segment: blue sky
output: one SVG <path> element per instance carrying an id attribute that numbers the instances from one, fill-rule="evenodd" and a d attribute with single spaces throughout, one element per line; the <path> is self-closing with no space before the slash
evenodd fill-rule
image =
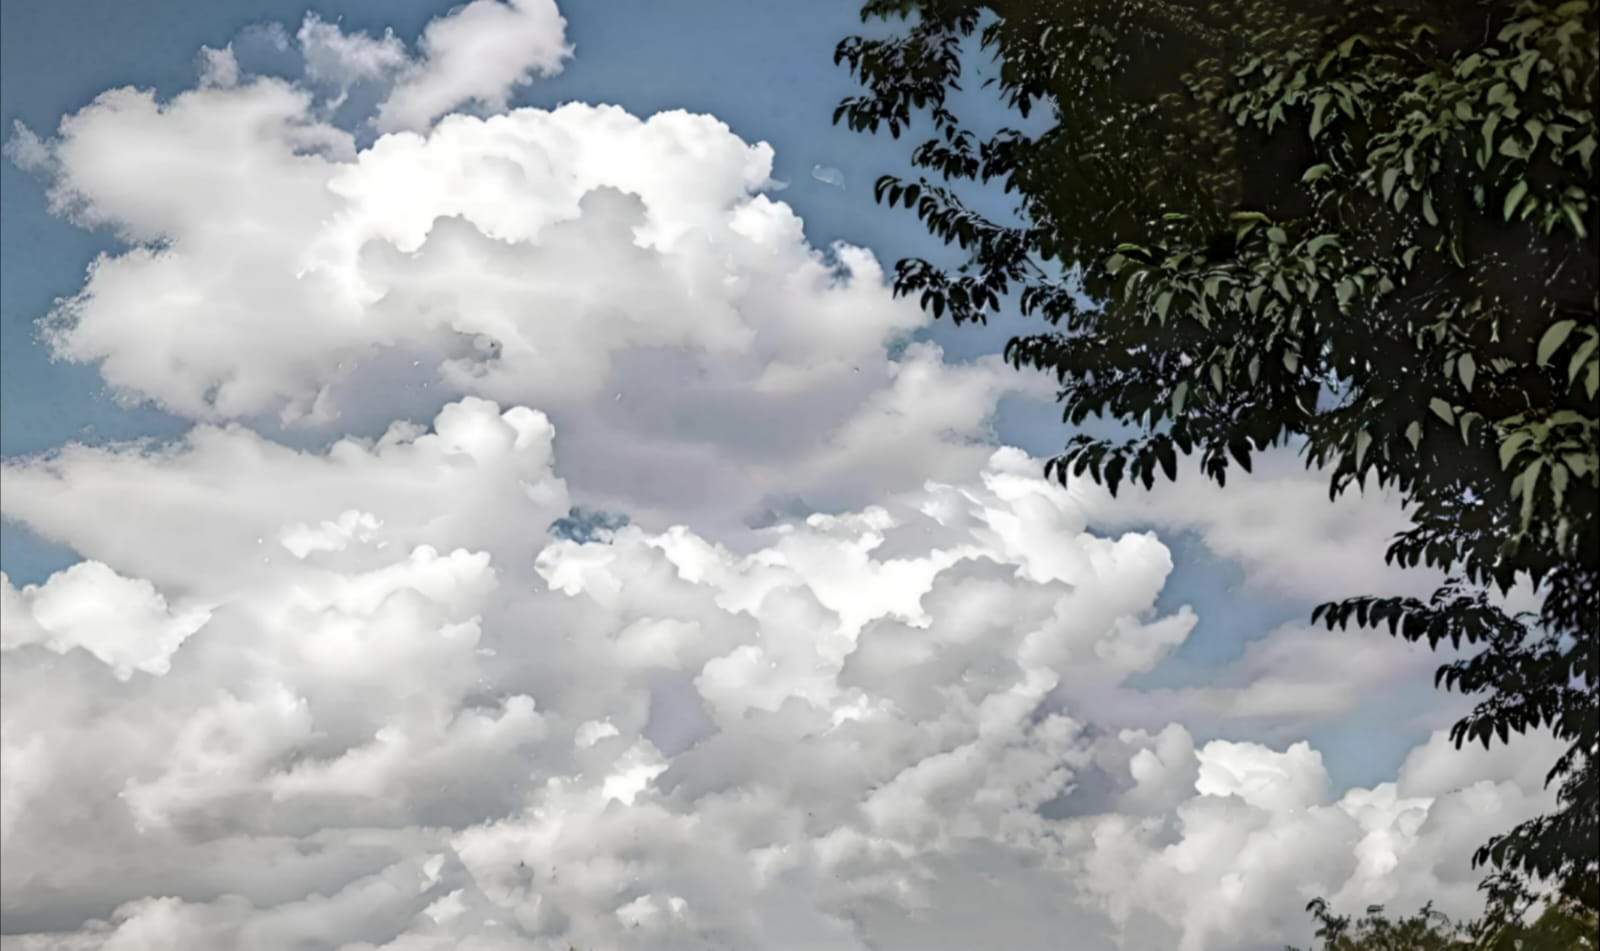
<path id="1" fill-rule="evenodd" d="M 576 217 L 518 245 L 494 206 L 448 204 L 480 181 L 466 175 L 440 193 L 415 178 L 385 200 L 400 207 L 438 200 L 416 249 L 371 222 L 353 258 L 360 278 L 389 281 L 396 309 L 362 311 L 374 334 L 466 299 L 492 319 L 501 302 L 466 282 L 425 284 L 434 267 L 491 266 L 509 247 L 530 255 L 518 268 L 560 265 L 526 293 L 549 294 L 589 322 L 568 324 L 579 343 L 533 372 L 499 380 L 481 366 L 451 379 L 462 348 L 502 344 L 460 324 L 462 340 L 427 327 L 391 346 L 393 366 L 373 356 L 372 391 L 322 390 L 343 404 L 333 421 L 278 423 L 319 350 L 353 346 L 338 325 L 340 311 L 297 325 L 310 342 L 257 356 L 225 332 L 209 352 L 158 327 L 133 326 L 143 297 L 120 298 L 85 272 L 104 253 L 112 269 L 129 266 L 129 248 L 110 229 L 86 230 L 46 207 L 49 173 L 102 215 L 137 230 L 137 208 L 119 204 L 118 144 L 90 153 L 69 153 L 80 127 L 51 138 L 67 116 L 88 128 L 117 111 L 88 107 L 108 88 L 151 88 L 163 103 L 197 87 L 200 48 L 231 49 L 243 79 L 205 86 L 216 124 L 257 88 L 253 76 L 281 76 L 296 90 L 313 90 L 293 45 L 274 51 L 258 24 L 278 23 L 291 35 L 309 11 L 343 35 L 381 37 L 386 29 L 407 46 L 409 62 L 329 116 L 365 149 L 377 138 L 365 119 L 424 65 L 418 33 L 450 9 L 441 4 L 10 2 L 3 7 L 3 123 L 7 138 L 15 126 L 45 138 L 55 172 L 0 163 L 0 455 L 5 456 L 7 493 L 1 560 L 8 610 L 25 612 L 8 690 L 38 698 L 40 729 L 59 729 L 60 749 L 97 749 L 111 733 L 96 723 L 61 725 L 48 691 L 91 688 L 153 736 L 184 722 L 160 703 L 200 710 L 194 720 L 226 735 L 231 716 L 268 722 L 261 757 L 198 771 L 177 761 L 189 734 L 150 740 L 146 761 L 120 760 L 96 781 L 142 805 L 141 827 L 214 813 L 272 829 L 291 809 L 251 813 L 247 800 L 270 786 L 278 803 L 310 798 L 304 816 L 338 815 L 320 834 L 335 838 L 366 821 L 401 836 L 387 844 L 427 895 L 466 903 L 463 920 L 486 928 L 514 912 L 498 909 L 489 874 L 508 846 L 473 839 L 538 797 L 505 764 L 528 756 L 611 778 L 593 792 L 599 805 L 543 805 L 585 815 L 571 836 L 606 842 L 637 794 L 712 815 L 704 801 L 723 783 L 760 783 L 751 762 L 785 778 L 786 810 L 762 822 L 844 816 L 859 797 L 907 796 L 871 807 L 871 817 L 915 816 L 919 803 L 952 794 L 960 801 L 991 802 L 985 775 L 1044 769 L 1013 784 L 1067 805 L 1066 827 L 1034 828 L 1038 803 L 1017 805 L 1006 821 L 1025 826 L 1033 844 L 1110 840 L 1144 819 L 1146 860 L 1154 868 L 1174 840 L 1205 849 L 1201 818 L 1312 838 L 1337 825 L 1344 837 L 1318 846 L 1331 869 L 1353 863 L 1350 841 L 1379 834 L 1427 852 L 1427 837 L 1409 826 L 1420 804 L 1457 793 L 1421 775 L 1451 707 L 1428 690 L 1429 660 L 1366 632 L 1330 638 L 1304 628 L 1320 600 L 1394 580 L 1376 564 L 1396 513 L 1382 498 L 1346 499 L 1336 509 L 1316 476 L 1287 455 L 1221 492 L 1193 475 L 1152 495 L 1125 490 L 1117 501 L 1085 489 L 1070 497 L 1037 481 L 1037 467 L 1067 436 L 1052 407 L 992 360 L 1009 335 L 1027 326 L 1010 314 L 985 329 L 923 323 L 877 287 L 808 282 L 811 248 L 838 274 L 856 272 L 837 242 L 868 248 L 886 267 L 899 257 L 941 253 L 910 216 L 875 207 L 870 185 L 879 174 L 905 172 L 906 141 L 848 133 L 829 122 L 850 78 L 831 62 L 837 39 L 861 27 L 852 3 L 590 0 L 563 4 L 565 39 L 576 48 L 559 73 L 515 87 L 508 106 L 552 109 L 564 103 L 613 104 L 642 119 L 667 109 L 712 115 L 737 139 L 696 120 L 640 125 L 656 138 L 568 114 L 565 126 L 539 125 L 548 117 L 521 115 L 557 190 L 592 171 L 581 162 L 568 169 L 558 133 L 612 143 Z M 905 664 L 990 692 L 972 711 L 1001 706 L 998 699 L 1055 683 L 1008 727 L 1016 732 L 959 792 L 915 792 L 953 741 L 933 726 L 938 716 L 851 740 L 843 754 L 816 739 L 888 709 L 913 709 L 939 681 L 907 685 L 898 679 Z M 681 272 L 727 267 L 730 303 L 698 289 L 687 298 L 697 309 L 658 349 L 650 322 L 629 323 L 672 291 L 633 243 L 611 244 L 615 223 L 718 193 L 705 243 L 723 257 L 683 245 L 659 253 Z M 140 360 L 170 349 L 177 377 L 209 359 L 237 378 L 259 368 L 264 393 L 248 412 L 221 414 L 224 428 L 184 441 L 203 413 Z M 774 918 L 814 926 L 818 948 L 848 932 L 915 947 L 876 900 L 820 915 L 795 880 L 754 897 Z M 1048 888 L 1030 874 L 1044 852 L 1018 858 L 998 839 L 976 852 L 930 852 L 910 877 L 961 892 L 964 868 L 992 883 Z M 303 285 L 279 257 L 188 238 L 175 226 L 170 250 L 242 283 L 260 276 L 285 296 Z M 98 879 L 54 885 L 23 920 L 23 929 L 106 917 L 117 902 L 149 896 Z M 104 308 L 79 319 L 102 349 L 85 364 L 53 360 L 36 324 L 57 300 L 84 293 Z M 130 178 L 203 234 L 208 208 L 195 215 L 181 183 L 162 176 L 166 159 L 129 138 Z M 1122 947 L 1155 947 L 1195 927 L 1159 906 L 1164 884 L 1127 900 L 1150 907 L 1121 922 Z M 208 860 L 138 837 L 165 891 L 228 919 L 183 869 Z M 456 725 L 497 710 L 496 728 L 511 738 L 506 750 L 455 735 L 455 725 L 413 736 L 409 710 L 435 694 Z M 1070 662 L 1032 669 L 1042 649 L 1017 633 L 1099 624 L 1105 636 Z M 575 546 L 543 534 L 568 508 L 612 506 L 633 519 Z M 963 673 L 917 653 L 917 630 L 945 637 L 941 604 L 955 619 L 947 657 L 978 650 L 960 634 L 993 624 L 991 654 L 976 653 Z M 402 736 L 409 756 L 452 774 L 480 769 L 485 789 L 472 797 L 437 776 L 396 772 L 376 747 Z M 258 331 L 257 319 L 292 321 L 253 291 L 212 284 L 220 313 L 242 314 L 238 340 Z M 441 120 L 432 140 L 405 148 L 432 149 L 468 168 L 484 148 L 475 126 Z M 662 891 L 620 890 L 630 903 L 591 918 L 679 922 L 681 909 Z M 735 182 L 729 164 L 748 160 L 757 141 L 773 147 L 772 180 L 764 199 Z M 119 403 L 108 395 L 98 359 L 127 358 L 120 371 L 139 394 L 168 394 L 171 414 L 149 398 Z M 392 794 L 393 814 L 338 799 L 364 770 Z M 573 646 L 574 630 L 661 662 L 642 674 L 624 652 L 603 661 Z M 856 777 L 846 762 L 921 750 L 897 775 Z M 272 203 L 252 204 L 252 180 L 223 197 L 228 214 L 274 222 Z M 416 571 L 414 586 L 365 617 L 358 594 Z M 1072 884 L 1105 904 L 1132 884 L 1078 868 Z M 148 634 L 150 647 L 137 649 L 83 625 L 107 617 Z M 812 635 L 834 622 L 871 646 L 842 661 L 835 642 Z M 831 798 L 791 764 L 863 780 Z M 1292 882 L 1265 859 L 1256 886 L 1267 892 L 1337 885 Z M 288 702 L 252 695 L 267 675 L 237 680 L 259 663 L 282 679 Z M 750 531 L 755 507 L 797 517 L 786 533 Z M 770 650 L 772 671 L 805 656 L 794 683 L 740 665 Z M 587 928 L 583 900 L 546 883 L 565 920 Z M 474 632 L 448 655 L 415 629 Z M 972 122 L 993 125 L 1006 119 L 980 97 L 961 102 Z M 754 608 L 768 591 L 805 591 L 769 617 Z M 1196 909 L 1222 874 L 1188 869 Z M 858 365 L 828 377 L 828 336 Z M 332 652 L 364 624 L 360 664 Z M 435 423 L 373 443 L 399 416 Z M 283 188 L 286 203 L 312 199 L 271 177 L 267 154 L 262 188 Z M 897 588 L 927 569 L 926 592 L 903 601 Z M 789 241 L 780 202 L 804 222 L 803 241 Z M 831 728 L 807 719 L 806 704 L 833 704 Z M 909 379 L 935 382 L 912 402 L 895 402 Z M 1071 761 L 1081 774 L 1067 790 L 1050 763 Z M 998 671 L 1033 671 L 1011 685 L 986 680 Z M 415 310 L 406 310 L 409 279 L 424 275 Z M 144 455 L 119 444 L 138 439 L 168 450 Z M 263 908 L 271 888 L 238 887 Z M 1450 827 L 1427 832 L 1443 841 L 1472 837 Z M 815 452 L 787 432 L 821 433 Z M 372 174 L 365 166 L 340 165 L 346 180 Z M 1401 793 L 1346 788 L 1398 782 Z M 683 150 L 704 148 L 703 176 Z M 1523 773 L 1487 764 L 1498 783 Z M 1376 887 L 1352 872 L 1350 895 Z M 506 414 L 458 396 L 495 398 Z M 495 197 L 504 204 L 526 199 L 514 187 Z M 447 858 L 442 873 L 416 842 Z M 370 441 L 328 450 L 343 435 Z M 828 837 L 791 841 L 802 852 Z"/>

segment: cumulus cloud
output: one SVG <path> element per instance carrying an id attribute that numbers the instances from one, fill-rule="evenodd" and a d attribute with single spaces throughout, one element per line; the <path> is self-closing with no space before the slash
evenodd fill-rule
<path id="1" fill-rule="evenodd" d="M 537 76 L 557 73 L 573 51 L 564 39 L 565 23 L 553 0 L 474 0 L 427 24 L 420 41 L 420 61 L 404 72 L 386 100 L 380 106 L 376 122 L 383 131 L 423 127 L 439 116 L 467 103 L 493 112 L 505 108 L 510 91 Z"/>
<path id="2" fill-rule="evenodd" d="M 1000 453 L 975 485 L 934 485 L 866 510 L 776 526 L 761 549 L 741 555 L 681 527 L 661 534 L 623 526 L 599 542 L 551 539 L 544 530 L 568 504 L 550 463 L 551 426 L 538 413 L 471 400 L 447 406 L 427 433 L 400 425 L 377 442 L 344 441 L 320 454 L 283 449 L 244 429 L 200 427 L 177 447 L 81 448 L 6 466 L 5 514 L 98 559 L 8 596 L 51 632 L 72 631 L 80 653 L 25 633 L 4 643 L 7 772 L 6 915 L 29 930 L 68 920 L 111 943 L 145 933 L 243 946 L 423 940 L 441 928 L 451 942 L 503 922 L 509 939 L 652 947 L 720 938 L 733 945 L 776 944 L 784 915 L 826 944 L 866 946 L 860 914 L 938 916 L 933 897 L 973 848 L 1025 875 L 1052 835 L 1038 808 L 1062 793 L 1086 748 L 1081 721 L 1044 703 L 1068 667 L 1114 680 L 1154 662 L 1161 649 L 1108 650 L 1165 621 L 1150 612 L 1171 560 L 1153 536 L 1093 537 L 1066 493 L 1023 472 L 1023 459 Z M 209 607 L 174 645 L 145 631 L 171 614 L 158 589 Z M 241 850 L 262 850 L 274 871 L 218 883 L 202 872 Z M 93 648 L 121 637 L 167 651 L 159 663 L 118 671 L 122 658 Z M 435 883 L 410 884 L 398 929 L 382 934 L 397 881 L 416 881 L 436 854 Z M 96 517 L 114 493 L 150 500 L 115 527 Z M 75 585 L 77 617 L 52 615 L 48 599 Z M 696 741 L 657 745 L 686 716 L 699 725 Z M 327 908 L 295 910 L 308 894 L 327 896 Z M 325 862 L 289 858 L 316 844 Z M 43 861 L 73 841 L 70 860 Z M 1055 525 L 1046 536 L 1021 511 Z"/>
<path id="3" fill-rule="evenodd" d="M 586 543 L 546 532 L 570 506 L 550 449 L 557 436 L 541 413 L 470 399 L 445 407 L 428 431 L 399 423 L 379 441 L 344 440 L 322 453 L 284 449 L 243 428 L 200 426 L 175 447 L 74 448 L 5 465 L 5 514 L 93 558 L 37 587 L 5 590 L 5 915 L 15 928 L 98 946 L 208 942 L 237 947 L 693 946 L 940 947 L 972 924 L 949 895 L 1055 895 L 1037 915 L 986 924 L 1011 947 L 1047 946 L 1052 929 L 1152 928 L 1189 948 L 1235 946 L 1234 935 L 1293 936 L 1300 893 L 1394 893 L 1397 865 L 1443 882 L 1459 835 L 1543 802 L 1527 771 L 1478 763 L 1440 778 L 1431 746 L 1413 755 L 1399 784 L 1332 797 L 1319 755 L 1301 742 L 1281 752 L 1248 743 L 1195 743 L 1183 726 L 1109 732 L 1097 709 L 1060 702 L 1060 689 L 1120 684 L 1183 641 L 1194 615 L 1154 613 L 1171 557 L 1154 535 L 1089 533 L 1086 508 L 1016 451 L 996 452 L 972 481 L 899 493 L 863 510 L 781 523 L 742 553 L 681 526 L 661 533 L 621 525 Z M 115 526 L 94 515 L 125 496 L 148 500 Z M 133 644 L 161 656 L 148 664 L 118 648 Z M 37 625 L 9 634 L 16 611 Z"/>
<path id="4" fill-rule="evenodd" d="M 1075 831 L 1083 843 L 1077 882 L 1101 904 L 1129 946 L 1174 946 L 1185 951 L 1225 947 L 1274 947 L 1305 934 L 1300 910 L 1311 897 L 1326 897 L 1337 907 L 1359 909 L 1374 903 L 1412 909 L 1430 901 L 1449 915 L 1471 915 L 1481 904 L 1470 853 L 1497 829 L 1552 808 L 1554 794 L 1520 766 L 1534 762 L 1549 763 L 1560 747 L 1549 735 L 1535 735 L 1476 757 L 1443 757 L 1449 738 L 1440 731 L 1410 755 L 1399 782 L 1352 789 L 1332 799 L 1320 755 L 1301 742 L 1279 751 L 1258 744 L 1212 741 L 1194 751 L 1195 765 L 1185 763 L 1186 731 L 1171 726 L 1159 736 L 1125 733 L 1118 742 L 1136 748 L 1135 784 L 1123 805 L 1138 806 L 1166 772 L 1197 776 L 1190 795 L 1173 802 L 1174 783 L 1159 800 L 1172 805 L 1167 812 L 1129 809 L 1075 820 Z"/>
<path id="5" fill-rule="evenodd" d="M 387 135 L 366 149 L 320 118 L 313 93 L 275 79 L 190 90 L 165 103 L 134 89 L 112 91 L 65 120 L 48 146 L 14 138 L 16 150 L 48 155 L 54 205 L 87 225 L 113 228 L 132 245 L 97 261 L 80 292 L 61 303 L 46 321 L 48 343 L 59 358 L 94 363 L 117 391 L 196 419 L 270 419 L 328 429 L 381 426 L 400 407 L 427 414 L 452 395 L 469 394 L 539 407 L 562 427 L 564 464 L 590 501 L 664 524 L 687 518 L 733 525 L 868 503 L 875 493 L 972 472 L 988 452 L 989 418 L 1000 395 L 1032 384 L 992 359 L 950 366 L 933 345 L 905 342 L 927 319 L 911 302 L 893 300 L 872 254 L 843 244 L 823 254 L 809 245 L 792 210 L 762 193 L 773 164 L 769 146 L 746 144 L 714 118 L 671 111 L 642 120 L 615 108 L 574 105 L 478 118 L 451 115 L 427 135 Z M 301 41 L 314 45 L 332 26 L 308 19 Z"/>
<path id="6" fill-rule="evenodd" d="M 184 640 L 208 620 L 209 612 L 200 606 L 173 613 L 164 598 L 148 581 L 124 578 L 101 563 L 87 560 L 55 575 L 44 585 L 25 585 L 19 592 L 2 572 L 0 578 L 0 649 L 15 649 L 27 644 L 41 644 L 60 654 L 81 647 L 112 668 L 118 678 L 126 681 L 135 669 L 154 674 L 166 673 L 171 657 Z"/>
<path id="7" fill-rule="evenodd" d="M 304 59 L 305 79 L 336 91 L 334 106 L 341 105 L 352 88 L 366 84 L 382 91 L 373 119 L 379 131 L 426 130 L 436 118 L 459 108 L 470 107 L 487 112 L 503 111 L 516 87 L 560 71 L 573 50 L 565 40 L 565 21 L 552 0 L 472 0 L 432 20 L 423 28 L 415 54 L 389 29 L 380 37 L 345 30 L 308 12 L 294 38 Z"/>

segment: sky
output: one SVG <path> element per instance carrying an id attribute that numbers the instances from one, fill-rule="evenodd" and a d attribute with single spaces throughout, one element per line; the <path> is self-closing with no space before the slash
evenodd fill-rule
<path id="1" fill-rule="evenodd" d="M 1463 703 L 1428 690 L 1436 657 L 1381 635 L 1310 628 L 1312 605 L 1353 593 L 1427 593 L 1438 578 L 1384 569 L 1381 552 L 1404 515 L 1386 495 L 1326 499 L 1325 480 L 1284 449 L 1223 490 L 1192 473 L 1147 493 L 1044 482 L 1042 460 L 1066 440 L 1046 381 L 1017 374 L 997 357 L 1020 317 L 973 329 L 936 323 L 887 289 L 894 259 L 939 253 L 913 220 L 872 206 L 871 181 L 904 168 L 905 143 L 832 128 L 831 109 L 852 87 L 830 50 L 859 24 L 852 4 L 479 0 L 467 5 L 69 2 L 4 5 L 0 186 L 0 568 L 4 881 L 0 946 L 38 948 L 1058 947 L 1065 933 L 1087 948 L 1265 948 L 1308 939 L 1305 900 L 1474 908 L 1473 846 L 1546 806 L 1547 738 L 1457 754 L 1443 734 Z M 976 95 L 960 106 L 981 125 L 1007 118 Z"/>

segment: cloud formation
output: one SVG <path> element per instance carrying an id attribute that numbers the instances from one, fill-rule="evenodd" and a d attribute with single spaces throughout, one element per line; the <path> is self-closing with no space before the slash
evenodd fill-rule
<path id="1" fill-rule="evenodd" d="M 415 46 L 307 17 L 294 38 L 305 76 L 250 76 L 230 49 L 201 51 L 199 85 L 166 101 L 134 88 L 107 91 L 45 138 L 19 128 L 6 154 L 46 179 L 57 212 L 123 240 L 44 321 L 54 355 L 95 366 L 116 391 L 196 421 L 175 443 L 81 446 L 4 462 L 0 515 L 80 554 L 81 562 L 34 585 L 0 576 L 0 822 L 5 948 L 475 949 L 1059 947 L 1265 948 L 1304 938 L 1307 897 L 1473 906 L 1466 852 L 1491 831 L 1545 806 L 1543 741 L 1461 757 L 1437 734 L 1413 752 L 1394 783 L 1336 791 L 1316 749 L 1285 735 L 1345 714 L 1428 662 L 1400 643 L 1286 625 L 1253 642 L 1206 686 L 1139 687 L 1195 630 L 1194 610 L 1157 608 L 1173 557 L 1152 529 L 1194 531 L 1261 587 L 1324 598 L 1333 557 L 1372 558 L 1397 513 L 1374 498 L 1325 509 L 1320 481 L 1282 465 L 1222 493 L 1199 483 L 1119 500 L 1042 481 L 1039 460 L 994 444 L 987 423 L 1002 395 L 1036 388 L 993 358 L 957 364 L 917 336 L 927 317 L 890 293 L 877 260 L 860 247 L 812 248 L 794 211 L 768 194 L 773 154 L 710 116 L 583 105 L 506 111 L 518 84 L 558 70 L 572 51 L 550 0 L 475 0 L 430 22 Z M 374 93 L 375 142 L 331 119 L 357 90 Z"/>
<path id="2" fill-rule="evenodd" d="M 451 115 L 426 135 L 386 135 L 367 148 L 322 119 L 313 92 L 278 80 L 258 78 L 194 89 L 163 103 L 145 91 L 113 90 L 66 119 L 49 143 L 19 137 L 13 150 L 50 169 L 53 205 L 85 224 L 115 230 L 131 247 L 98 260 L 80 292 L 61 303 L 46 321 L 48 344 L 59 358 L 96 364 L 114 389 L 194 419 L 271 421 L 323 429 L 380 428 L 397 410 L 428 414 L 450 396 L 467 394 L 540 407 L 562 428 L 564 465 L 593 504 L 626 507 L 643 519 L 747 522 L 867 504 L 875 493 L 972 472 L 987 452 L 988 420 L 1000 395 L 1032 384 L 993 359 L 951 366 L 932 344 L 907 344 L 927 319 L 911 302 L 892 299 L 871 253 L 841 244 L 825 254 L 811 248 L 793 211 L 762 193 L 771 173 L 771 148 L 745 143 L 714 118 L 673 111 L 641 120 L 615 108 L 577 104 L 480 118 Z M 338 30 L 309 19 L 300 39 L 316 66 Z M 338 62 L 383 62 L 384 43 L 368 39 Z"/>
<path id="3" fill-rule="evenodd" d="M 1054 895 L 1037 914 L 983 925 L 1013 947 L 1043 947 L 1052 928 L 1158 933 L 1196 949 L 1298 933 L 1286 916 L 1303 894 L 1418 895 L 1450 874 L 1462 839 L 1543 802 L 1536 775 L 1516 765 L 1456 763 L 1431 746 L 1414 754 L 1398 785 L 1331 796 L 1319 755 L 1301 742 L 1281 752 L 1254 743 L 1194 742 L 1184 726 L 1120 731 L 1071 695 L 1149 669 L 1188 635 L 1193 613 L 1154 613 L 1171 557 L 1152 534 L 1092 535 L 1083 507 L 1016 450 L 997 451 L 969 484 L 931 484 L 853 513 L 814 516 L 767 530 L 760 548 L 741 554 L 687 529 L 614 528 L 589 543 L 549 537 L 545 528 L 569 507 L 544 415 L 470 399 L 446 407 L 427 432 L 399 423 L 379 441 L 344 440 L 324 452 L 290 451 L 240 427 L 199 427 L 176 447 L 79 448 L 5 466 L 6 514 L 91 558 L 39 587 L 4 587 L 5 642 L 5 917 L 37 946 L 424 947 L 945 947 L 978 913 L 947 895 Z M 115 525 L 96 515 L 128 495 L 149 500 Z M 68 618 L 49 607 L 65 591 L 74 599 Z"/>
<path id="4" fill-rule="evenodd" d="M 381 37 L 345 31 L 309 12 L 295 37 L 304 58 L 306 80 L 336 88 L 341 101 L 357 84 L 376 84 L 386 93 L 376 108 L 374 123 L 380 132 L 423 131 L 437 118 L 463 106 L 486 112 L 504 111 L 515 88 L 560 71 L 574 50 L 565 40 L 565 21 L 552 0 L 473 0 L 427 23 L 413 53 L 389 30 Z"/>

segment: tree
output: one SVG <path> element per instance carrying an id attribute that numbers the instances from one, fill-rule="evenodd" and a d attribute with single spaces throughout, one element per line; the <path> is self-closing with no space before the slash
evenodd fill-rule
<path id="1" fill-rule="evenodd" d="M 1475 921 L 1458 923 L 1428 904 L 1411 916 L 1392 919 L 1381 905 L 1369 906 L 1359 921 L 1333 912 L 1326 900 L 1317 897 L 1306 906 L 1315 921 L 1320 951 L 1537 951 L 1579 951 L 1596 948 L 1598 923 L 1595 913 L 1568 899 L 1549 902 L 1532 915 L 1535 898 L 1515 881 L 1495 883 L 1510 887 L 1510 892 L 1493 888 L 1494 897 L 1484 915 Z"/>
<path id="2" fill-rule="evenodd" d="M 1259 453 L 1287 443 L 1330 474 L 1330 496 L 1370 483 L 1398 488 L 1412 522 L 1386 553 L 1391 564 L 1440 568 L 1449 578 L 1430 599 L 1358 597 L 1319 606 L 1313 617 L 1329 625 L 1385 627 L 1397 637 L 1467 649 L 1439 669 L 1436 684 L 1481 698 L 1451 732 L 1455 743 L 1507 741 L 1511 734 L 1546 727 L 1569 744 L 1547 777 L 1558 788 L 1558 809 L 1490 840 L 1474 861 L 1560 884 L 1592 907 L 1600 902 L 1597 652 L 1600 586 L 1596 393 L 1600 386 L 1600 202 L 1596 199 L 1597 17 L 1595 0 L 1543 3 L 1528 0 L 868 0 L 862 19 L 884 21 L 887 35 L 844 38 L 835 55 L 863 86 L 833 117 L 856 131 L 903 134 L 924 121 L 932 132 L 909 153 L 918 178 L 880 178 L 876 199 L 911 210 L 959 259 L 951 267 L 916 258 L 898 262 L 894 285 L 936 316 L 977 322 L 1011 303 L 1049 326 L 1008 343 L 1009 362 L 1055 375 L 1065 423 L 1106 416 L 1135 427 L 1130 439 L 1074 435 L 1047 470 L 1062 481 L 1085 474 L 1109 487 L 1178 477 L 1178 455 L 1197 454 L 1202 472 L 1220 484 Z M 999 73 L 986 84 L 1013 111 L 1050 120 L 1044 132 L 977 135 L 951 106 L 972 58 L 991 55 Z M 978 215 L 962 196 L 984 186 L 1017 195 L 1015 223 Z M 1537 613 L 1509 614 L 1497 596 L 1524 580 L 1543 598 Z"/>

